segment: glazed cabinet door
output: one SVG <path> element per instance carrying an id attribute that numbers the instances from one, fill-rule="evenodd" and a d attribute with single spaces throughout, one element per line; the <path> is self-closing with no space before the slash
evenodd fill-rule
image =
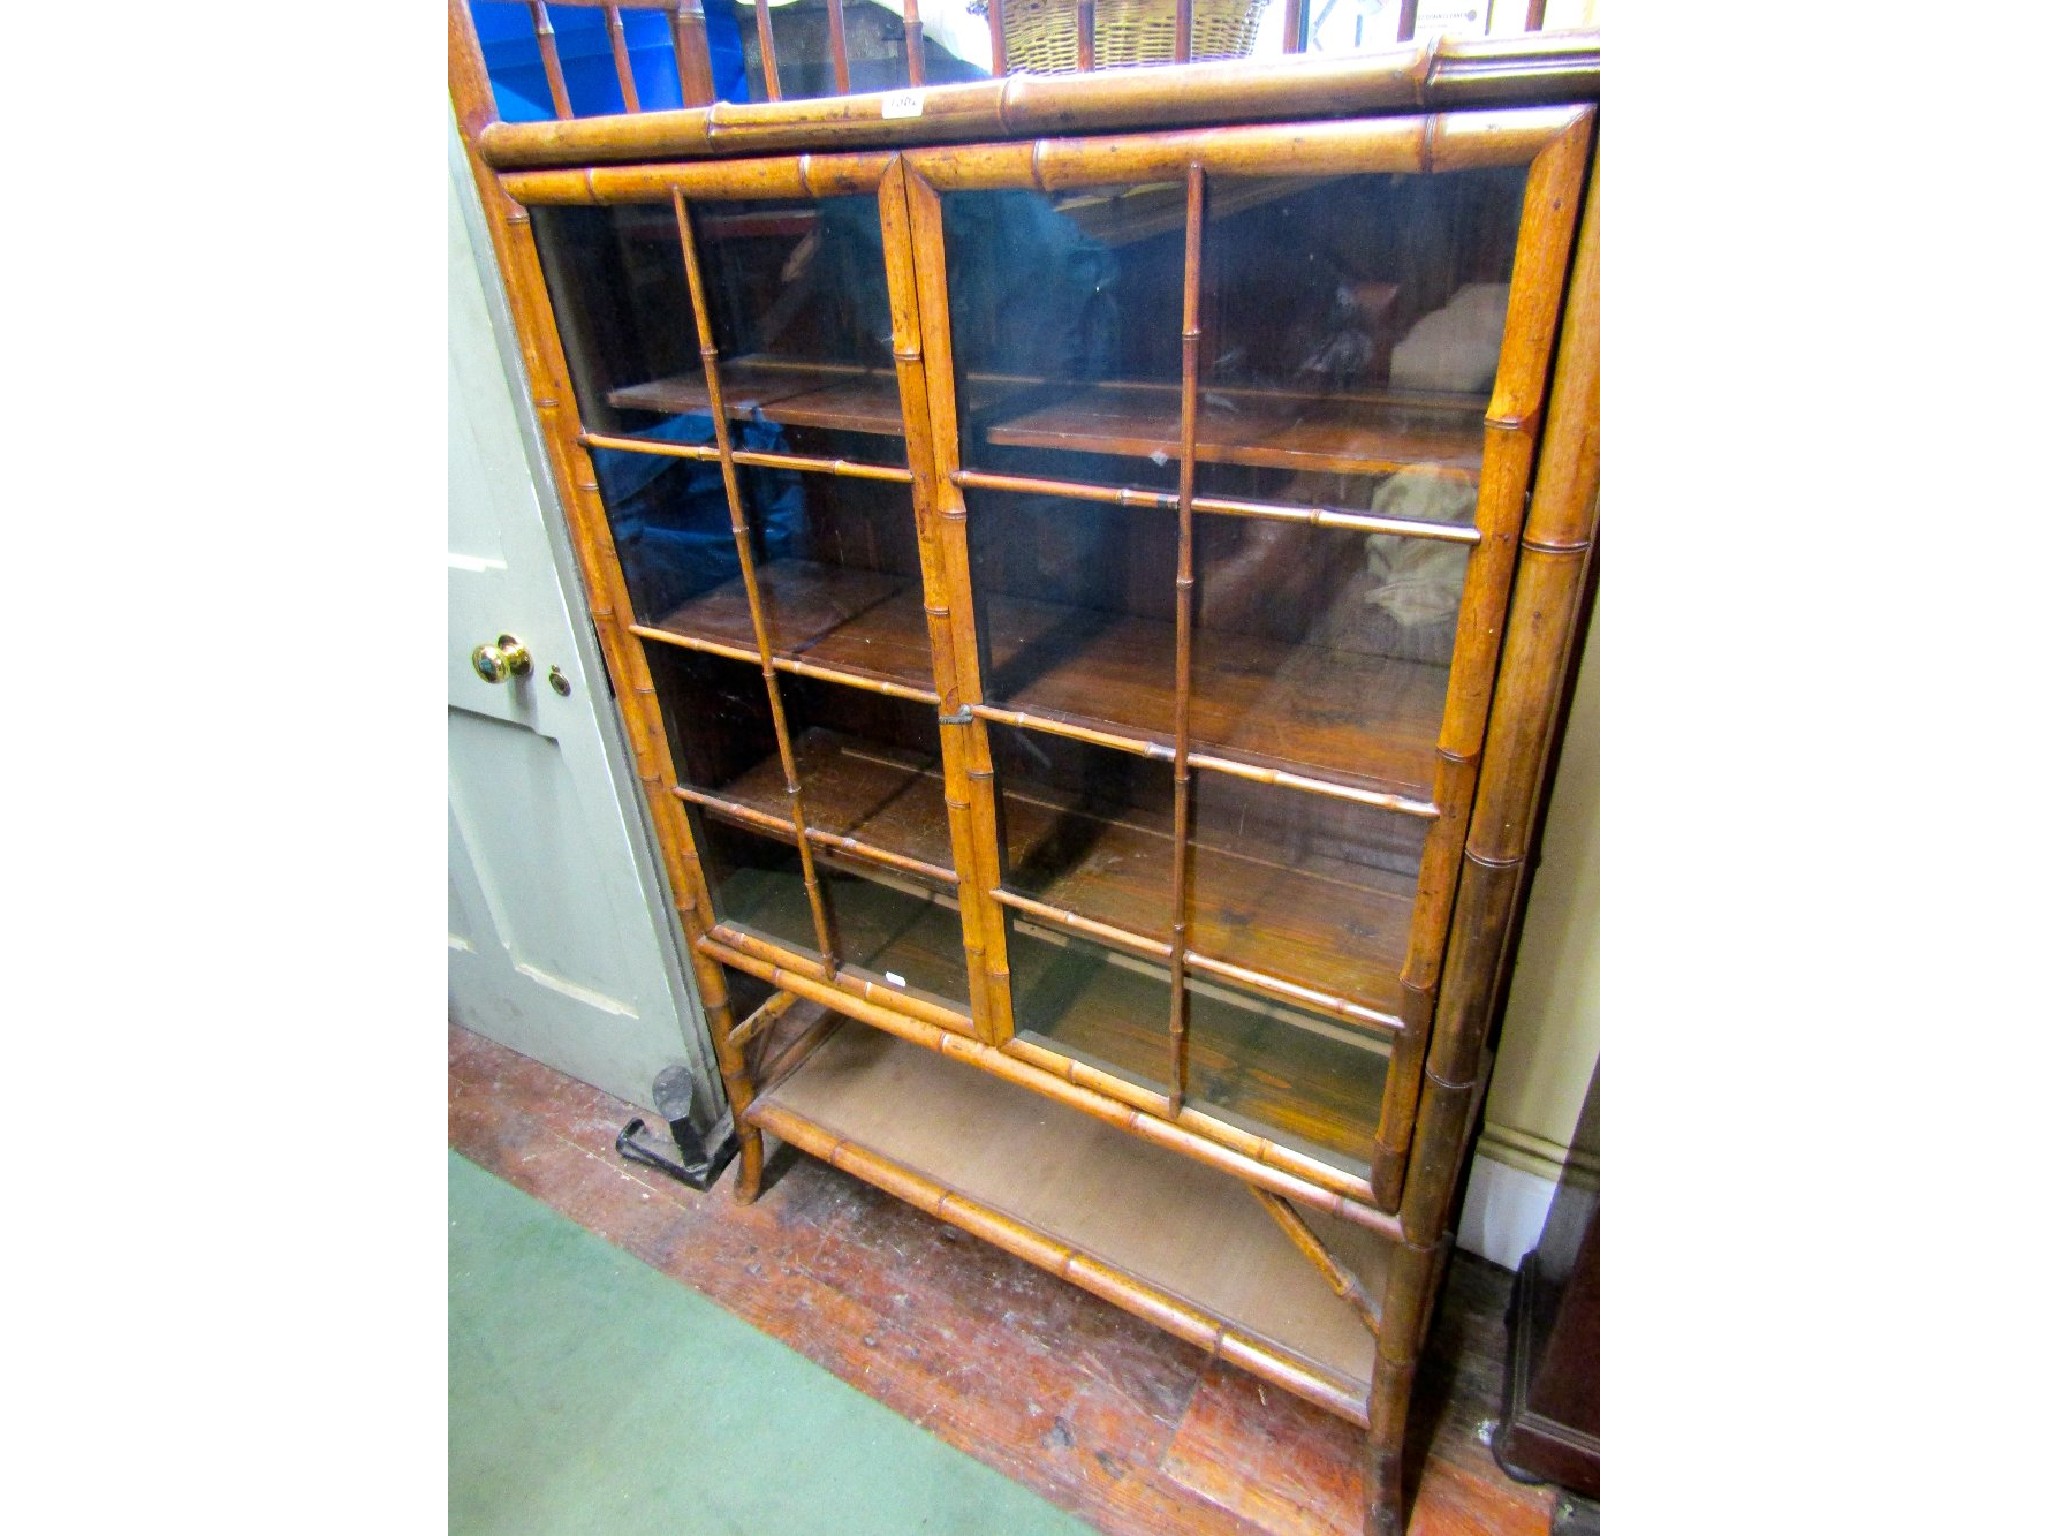
<path id="1" fill-rule="evenodd" d="M 710 166 L 638 185 L 581 205 L 531 200 L 534 234 L 573 383 L 581 431 L 674 767 L 674 784 L 651 788 L 686 801 L 696 864 L 720 941 L 780 964 L 794 963 L 951 1028 L 967 1029 L 972 998 L 940 744 L 939 698 L 895 336 L 912 280 L 885 255 L 876 170 L 851 174 L 822 195 L 789 195 L 799 179 L 792 160 L 762 193 Z M 925 430 L 920 398 L 911 436 Z"/>
<path id="2" fill-rule="evenodd" d="M 983 961 L 1014 1046 L 1127 1101 L 1350 1195 L 1390 1206 L 1399 1195 L 1590 136 L 1586 112 L 1559 109 L 908 152 L 905 185 L 913 236 L 960 709 L 972 722 L 970 797 L 993 912 Z"/>

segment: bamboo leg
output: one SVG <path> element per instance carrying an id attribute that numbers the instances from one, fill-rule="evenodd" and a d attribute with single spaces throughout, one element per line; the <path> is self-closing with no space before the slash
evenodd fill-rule
<path id="1" fill-rule="evenodd" d="M 827 11 L 829 42 L 836 92 L 841 95 L 851 94 L 850 69 L 844 19 L 844 0 L 827 0 Z"/>
<path id="2" fill-rule="evenodd" d="M 673 201 L 690 296 L 699 335 L 707 393 L 742 578 L 747 597 L 785 781 L 802 874 L 823 960 L 829 975 L 837 969 L 841 953 L 831 915 L 818 880 L 793 747 L 785 713 L 769 628 L 761 598 L 744 504 L 737 478 L 712 326 L 699 258 L 684 196 L 676 190 Z"/>

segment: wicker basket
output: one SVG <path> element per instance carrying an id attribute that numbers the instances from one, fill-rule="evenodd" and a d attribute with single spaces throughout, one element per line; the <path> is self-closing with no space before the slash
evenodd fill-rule
<path id="1" fill-rule="evenodd" d="M 1079 0 L 1003 0 L 1003 19 L 1008 68 L 1011 73 L 1056 73 L 1078 69 Z M 1174 54 L 1175 0 L 1095 0 L 1093 37 L 1095 68 L 1171 62 Z M 1197 60 L 1239 58 L 1249 54 L 1269 0 L 1193 0 L 1191 19 L 1191 58 Z"/>

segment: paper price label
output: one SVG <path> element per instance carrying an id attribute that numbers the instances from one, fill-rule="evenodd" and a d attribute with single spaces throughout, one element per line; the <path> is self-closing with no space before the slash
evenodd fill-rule
<path id="1" fill-rule="evenodd" d="M 924 92 L 920 90 L 907 90 L 883 94 L 881 105 L 881 117 L 886 120 L 892 119 L 915 118 L 922 115 L 924 100 Z"/>

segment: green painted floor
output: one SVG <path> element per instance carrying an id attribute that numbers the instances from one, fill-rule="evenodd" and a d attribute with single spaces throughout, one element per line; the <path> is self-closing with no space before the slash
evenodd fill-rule
<path id="1" fill-rule="evenodd" d="M 976 1536 L 1084 1532 L 1086 1527 L 1027 1490 L 872 1401 L 784 1346 L 450 1151 L 449 1436 L 450 1532 L 608 1535 L 660 1530 L 671 1536 L 891 1536 L 911 1532 Z"/>

